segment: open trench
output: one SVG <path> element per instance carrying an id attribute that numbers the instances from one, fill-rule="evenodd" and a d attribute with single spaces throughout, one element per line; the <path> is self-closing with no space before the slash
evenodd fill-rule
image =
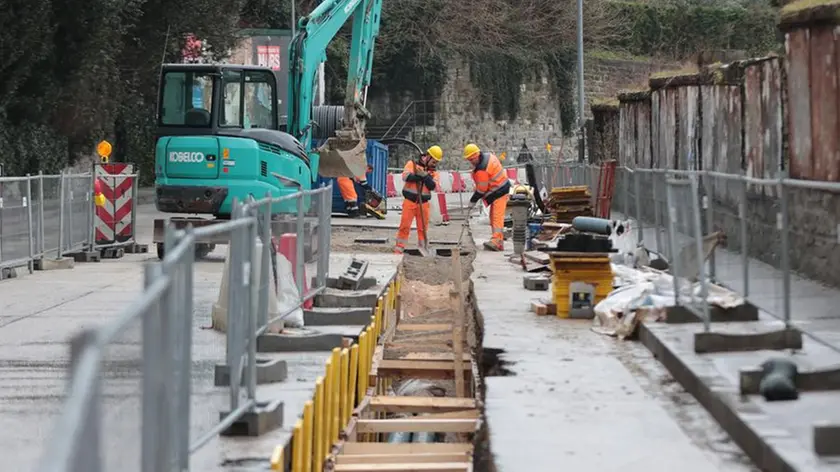
<path id="1" fill-rule="evenodd" d="M 486 373 L 494 368 L 494 355 L 485 363 L 483 348 L 483 319 L 478 307 L 471 278 L 474 268 L 473 264 L 476 257 L 476 246 L 471 236 L 465 234 L 460 247 L 460 273 L 463 296 L 456 298 L 450 297 L 450 292 L 455 290 L 455 272 L 453 259 L 449 257 L 424 257 L 408 255 L 404 256 L 400 265 L 403 281 L 400 291 L 400 322 L 414 324 L 451 324 L 459 312 L 456 304 L 462 300 L 464 321 L 463 351 L 470 354 L 471 362 L 465 364 L 464 368 L 472 370 L 472 385 L 467 386 L 467 392 L 475 398 L 480 420 L 478 429 L 473 436 L 473 470 L 483 472 L 495 472 L 490 445 L 490 437 L 483 406 L 485 397 L 484 378 Z M 437 348 L 442 352 L 453 352 L 452 331 L 442 331 L 434 332 L 425 331 L 417 333 L 396 331 L 390 341 L 398 348 L 388 350 L 386 356 L 396 358 L 412 350 L 412 345 L 432 339 L 450 339 Z M 433 385 L 439 396 L 456 397 L 454 380 L 435 380 Z M 449 432 L 444 438 L 443 442 L 460 442 L 464 438 Z M 391 388 L 396 391 L 401 390 L 401 385 L 415 381 L 412 379 L 398 379 Z M 435 350 L 430 345 L 426 345 L 424 351 Z"/>

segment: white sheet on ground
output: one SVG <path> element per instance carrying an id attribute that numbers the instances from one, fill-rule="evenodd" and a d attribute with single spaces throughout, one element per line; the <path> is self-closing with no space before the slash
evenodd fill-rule
<path id="1" fill-rule="evenodd" d="M 636 269 L 625 265 L 613 264 L 614 284 L 617 288 L 594 307 L 595 317 L 593 323 L 593 331 L 622 339 L 631 335 L 640 321 L 644 319 L 660 320 L 664 318 L 666 308 L 675 304 L 674 282 L 672 275 L 649 268 Z M 733 308 L 744 304 L 743 297 L 720 286 L 707 284 L 709 304 L 723 308 Z M 692 295 L 698 298 L 701 288 L 699 283 L 689 284 L 683 280 L 680 285 L 679 299 L 681 304 L 686 305 L 692 303 Z"/>

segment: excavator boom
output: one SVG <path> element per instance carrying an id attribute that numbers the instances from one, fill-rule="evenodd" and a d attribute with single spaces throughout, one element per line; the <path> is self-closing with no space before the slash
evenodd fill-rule
<path id="1" fill-rule="evenodd" d="M 367 165 L 366 155 L 365 124 L 370 115 L 365 107 L 366 91 L 370 81 L 375 41 L 378 35 L 381 12 L 381 0 L 325 0 L 309 15 L 299 20 L 299 31 L 293 39 L 290 48 L 290 65 L 288 131 L 307 147 L 314 170 L 323 177 L 352 177 L 365 174 Z M 315 77 L 319 64 L 325 60 L 327 47 L 350 17 L 353 18 L 347 81 L 342 126 L 318 149 L 312 151 L 313 102 Z"/>

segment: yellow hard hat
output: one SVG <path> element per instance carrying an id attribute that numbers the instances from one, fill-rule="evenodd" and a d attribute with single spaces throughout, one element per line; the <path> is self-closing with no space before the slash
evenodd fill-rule
<path id="1" fill-rule="evenodd" d="M 475 154 L 480 153 L 480 149 L 476 144 L 470 143 L 465 146 L 463 156 L 466 160 L 474 156 Z"/>
<path id="2" fill-rule="evenodd" d="M 427 149 L 426 153 L 430 156 L 435 160 L 437 161 L 441 161 L 443 156 L 443 151 L 441 147 L 436 145 L 434 145 Z"/>

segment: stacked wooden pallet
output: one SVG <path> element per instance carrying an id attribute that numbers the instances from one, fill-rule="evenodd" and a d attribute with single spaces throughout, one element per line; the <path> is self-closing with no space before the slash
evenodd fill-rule
<path id="1" fill-rule="evenodd" d="M 576 216 L 593 216 L 592 198 L 590 190 L 588 186 L 570 186 L 568 187 L 557 187 L 552 189 L 547 204 L 548 209 L 554 221 L 561 223 L 570 223 Z"/>

